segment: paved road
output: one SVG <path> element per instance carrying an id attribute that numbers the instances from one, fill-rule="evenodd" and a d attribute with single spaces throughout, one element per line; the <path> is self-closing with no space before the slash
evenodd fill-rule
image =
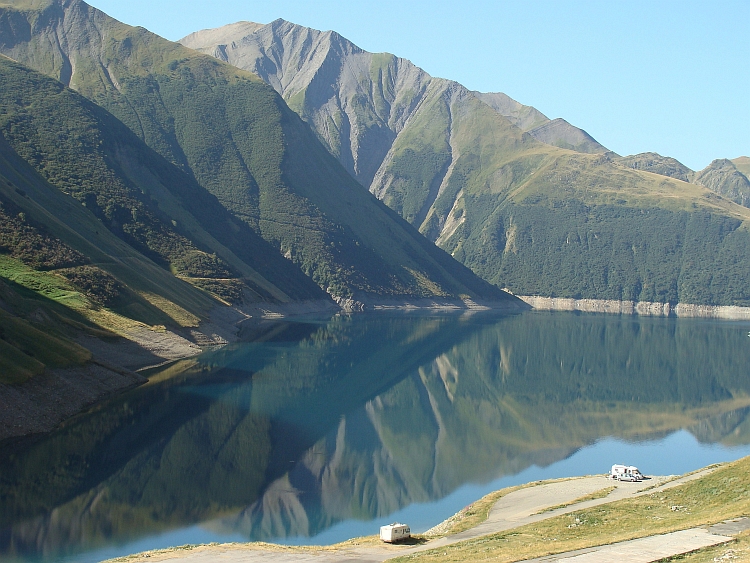
<path id="1" fill-rule="evenodd" d="M 504 496 L 493 507 L 487 521 L 470 530 L 413 547 L 402 545 L 384 545 L 331 550 L 322 549 L 302 552 L 292 549 L 263 550 L 250 544 L 234 544 L 203 546 L 185 551 L 154 552 L 128 558 L 128 563 L 167 561 L 171 563 L 302 563 L 378 563 L 394 557 L 453 544 L 465 540 L 518 527 L 559 515 L 626 498 L 647 494 L 683 483 L 704 474 L 700 473 L 667 482 L 665 477 L 641 483 L 625 483 L 613 482 L 602 476 L 586 477 L 524 488 Z M 655 536 L 533 560 L 534 562 L 601 563 L 616 560 L 621 563 L 645 563 L 731 540 L 728 535 L 750 528 L 750 519 L 739 519 L 714 526 L 710 530 L 699 528 Z M 613 485 L 617 488 L 604 498 L 588 501 L 546 512 L 540 512 L 549 507 L 565 504 L 592 493 Z"/>
<path id="2" fill-rule="evenodd" d="M 702 548 L 716 545 L 732 541 L 731 537 L 716 535 L 703 528 L 696 528 L 686 530 L 627 541 L 609 545 L 559 554 L 525 561 L 520 563 L 609 563 L 614 561 L 632 563 L 651 563 L 665 558 L 690 552 Z"/>

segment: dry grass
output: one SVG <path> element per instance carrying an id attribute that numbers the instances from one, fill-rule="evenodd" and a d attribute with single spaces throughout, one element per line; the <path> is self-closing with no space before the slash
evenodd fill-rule
<path id="1" fill-rule="evenodd" d="M 573 500 L 568 502 L 549 507 L 539 511 L 535 515 L 551 512 L 559 509 L 589 501 L 601 499 L 607 497 L 611 492 L 617 488 L 616 486 L 610 486 Z"/>
<path id="2" fill-rule="evenodd" d="M 392 561 L 437 561 L 441 562 L 482 561 L 510 562 L 675 531 L 718 522 L 735 517 L 750 514 L 750 457 L 724 466 L 705 476 L 670 489 L 573 512 L 501 533 L 490 535 L 396 559 Z"/>

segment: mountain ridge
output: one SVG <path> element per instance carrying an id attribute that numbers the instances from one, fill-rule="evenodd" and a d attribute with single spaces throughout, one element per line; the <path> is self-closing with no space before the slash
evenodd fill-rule
<path id="1" fill-rule="evenodd" d="M 367 192 L 353 189 L 352 180 L 317 142 L 297 115 L 288 110 L 277 94 L 255 76 L 223 64 L 138 28 L 126 26 L 80 1 L 47 0 L 41 10 L 3 9 L 0 13 L 0 51 L 47 74 L 64 80 L 91 100 L 109 110 L 158 153 L 196 179 L 199 184 L 316 282 L 319 286 L 338 299 L 371 299 L 375 296 L 459 298 L 463 296 L 515 302 L 450 259 L 445 253 L 424 243 L 422 237 Z"/>
<path id="2" fill-rule="evenodd" d="M 261 27 L 231 27 L 222 39 L 219 30 L 209 31 L 211 42 L 203 43 L 199 32 L 182 41 L 191 46 L 257 73 L 280 92 L 291 108 L 307 121 L 331 152 L 364 186 L 420 230 L 423 234 L 487 280 L 520 295 L 722 305 L 749 305 L 750 297 L 736 280 L 724 288 L 706 268 L 709 262 L 720 269 L 728 259 L 726 274 L 733 280 L 746 279 L 750 273 L 729 256 L 742 250 L 750 215 L 702 185 L 689 183 L 663 175 L 666 169 L 634 167 L 578 130 L 578 137 L 540 143 L 528 131 L 570 131 L 563 119 L 536 124 L 543 115 L 500 94 L 475 95 L 456 82 L 432 77 L 408 61 L 386 53 L 369 54 L 332 32 L 322 32 L 279 20 Z M 711 239 L 711 257 L 697 242 Z"/>

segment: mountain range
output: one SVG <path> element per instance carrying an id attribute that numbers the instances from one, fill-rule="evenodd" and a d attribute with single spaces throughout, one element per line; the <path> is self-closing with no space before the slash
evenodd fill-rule
<path id="1" fill-rule="evenodd" d="M 433 77 L 407 60 L 385 53 L 368 53 L 333 31 L 323 32 L 279 20 L 266 25 L 244 22 L 194 33 L 181 40 L 183 44 L 254 73 L 275 88 L 357 180 L 436 243 L 488 281 L 517 293 L 567 297 L 714 304 L 750 304 L 743 279 L 747 279 L 746 261 L 749 180 L 732 161 L 718 160 L 701 172 L 693 172 L 676 160 L 650 153 L 623 158 L 609 151 L 584 131 L 515 101 L 503 93 L 476 93 L 453 81 Z"/>
<path id="2" fill-rule="evenodd" d="M 10 283 L 7 309 L 18 323 L 31 321 L 27 310 L 62 305 L 61 314 L 68 322 L 74 312 L 79 325 L 131 337 L 134 329 L 168 330 L 195 342 L 198 325 L 210 320 L 212 310 L 226 304 L 325 302 L 357 307 L 375 301 L 480 299 L 520 311 L 524 304 L 479 277 L 421 236 L 413 227 L 359 185 L 329 153 L 275 91 L 252 74 L 120 22 L 78 0 L 0 4 L 0 138 L 3 211 L 8 218 L 3 238 L 2 277 Z M 42 261 L 28 248 L 45 244 L 51 257 Z M 18 358 L 35 354 L 34 348 L 12 343 Z M 63 337 L 64 330 L 49 323 L 43 330 Z M 43 368 L 15 370 L 22 379 Z M 25 299 L 37 300 L 32 307 L 13 306 Z"/>

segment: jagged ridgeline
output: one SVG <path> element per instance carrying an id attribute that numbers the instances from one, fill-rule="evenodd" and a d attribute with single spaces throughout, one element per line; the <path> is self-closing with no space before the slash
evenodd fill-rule
<path id="1" fill-rule="evenodd" d="M 80 1 L 51 0 L 42 2 L 12 2 L 0 8 L 0 52 L 62 82 L 110 112 L 182 174 L 168 173 L 178 179 L 168 195 L 189 209 L 203 229 L 247 263 L 238 250 L 242 246 L 250 253 L 255 243 L 241 233 L 251 229 L 323 289 L 338 298 L 469 297 L 501 300 L 510 298 L 438 249 L 398 216 L 357 184 L 318 141 L 308 126 L 290 110 L 274 90 L 253 75 L 163 39 L 144 30 L 124 25 Z M 198 245 L 177 217 L 131 233 L 122 232 L 155 260 L 184 270 L 185 274 L 210 280 L 239 277 L 241 265 L 204 242 Z M 139 170 L 140 157 L 126 153 L 124 163 L 116 143 L 98 152 L 103 160 L 121 159 L 117 164 L 134 188 L 132 199 L 156 172 Z M 96 206 L 111 225 L 131 224 L 124 215 L 146 221 L 147 211 L 128 201 L 120 211 L 108 212 L 103 193 Z M 252 267 L 290 298 L 301 296 L 281 284 L 275 264 L 263 271 L 254 261 Z M 58 185 L 70 191 L 78 190 L 82 174 L 67 169 L 58 174 Z M 214 201 L 200 190 L 205 189 L 237 219 L 229 218 L 205 203 Z M 31 149 L 26 154 L 7 126 L 8 141 L 26 158 L 33 160 Z M 305 298 L 313 293 L 303 284 L 296 284 Z M 184 257 L 172 251 L 181 245 L 185 250 Z M 220 236 L 239 240 L 234 247 Z M 202 220 L 214 210 L 217 216 Z M 42 175 L 47 170 L 38 162 Z"/>
<path id="2" fill-rule="evenodd" d="M 432 77 L 405 59 L 385 53 L 367 53 L 333 31 L 323 32 L 279 20 L 266 25 L 244 22 L 188 35 L 181 43 L 259 74 L 310 124 L 327 147 L 362 184 L 441 247 L 485 279 L 520 294 L 750 306 L 749 211 L 738 205 L 748 203 L 750 185 L 734 163 L 723 160 L 696 174 L 673 159 L 644 155 L 619 159 L 585 132 L 560 119 L 551 120 L 533 107 L 523 105 L 503 94 L 472 92 L 456 82 Z"/>

